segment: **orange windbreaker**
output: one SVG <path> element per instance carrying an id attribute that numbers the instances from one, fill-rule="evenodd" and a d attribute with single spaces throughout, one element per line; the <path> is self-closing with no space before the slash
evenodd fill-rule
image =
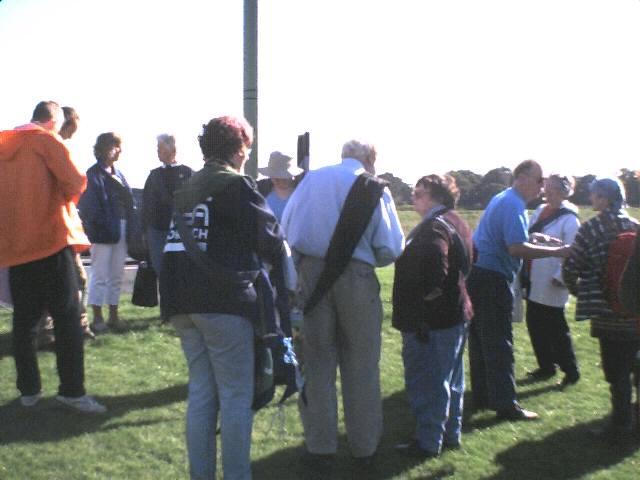
<path id="1" fill-rule="evenodd" d="M 26 128 L 0 132 L 0 266 L 13 266 L 48 257 L 68 246 L 73 246 L 76 251 L 82 251 L 89 247 L 90 243 L 84 232 L 75 204 L 86 187 L 86 177 L 73 162 L 68 150 L 57 135 L 39 127 Z"/>

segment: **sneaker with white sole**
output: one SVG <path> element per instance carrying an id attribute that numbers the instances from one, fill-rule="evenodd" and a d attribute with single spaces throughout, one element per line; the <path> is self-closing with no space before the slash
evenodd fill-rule
<path id="1" fill-rule="evenodd" d="M 68 397 L 60 395 L 56 395 L 56 400 L 62 404 L 72 409 L 85 413 L 104 413 L 108 410 L 106 407 L 95 400 L 92 396 L 86 395 L 79 397 Z"/>
<path id="2" fill-rule="evenodd" d="M 21 396 L 20 398 L 20 402 L 23 407 L 27 407 L 28 408 L 33 407 L 39 402 L 42 397 L 42 393 L 37 393 L 37 394 L 25 396 Z"/>

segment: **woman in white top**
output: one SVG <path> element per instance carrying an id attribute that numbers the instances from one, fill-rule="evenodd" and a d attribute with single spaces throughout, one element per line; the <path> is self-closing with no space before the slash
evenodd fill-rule
<path id="1" fill-rule="evenodd" d="M 527 295 L 526 321 L 532 345 L 539 367 L 527 375 L 534 380 L 542 380 L 550 378 L 556 374 L 556 364 L 564 372 L 565 376 L 559 385 L 564 386 L 576 383 L 580 376 L 568 326 L 564 314 L 564 309 L 568 299 L 569 293 L 562 280 L 562 259 L 550 257 L 527 262 L 523 267 L 527 269 L 530 285 L 524 285 Z M 529 233 L 539 232 L 545 236 L 537 236 L 536 240 L 552 237 L 561 240 L 563 244 L 571 244 L 580 225 L 576 206 L 567 200 L 573 193 L 575 181 L 572 177 L 553 174 L 546 180 L 545 187 L 546 202 L 535 211 L 531 219 Z"/>

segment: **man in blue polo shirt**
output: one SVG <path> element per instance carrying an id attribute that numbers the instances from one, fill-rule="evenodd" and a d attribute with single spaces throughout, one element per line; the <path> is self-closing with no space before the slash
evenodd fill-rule
<path id="1" fill-rule="evenodd" d="M 499 418 L 510 420 L 532 420 L 538 417 L 536 413 L 524 409 L 518 404 L 515 389 L 512 320 L 513 297 L 510 286 L 524 259 L 532 259 L 552 256 L 565 257 L 569 255 L 570 246 L 551 246 L 540 243 L 538 237 L 529 240 L 526 204 L 539 196 L 543 183 L 542 169 L 538 163 L 527 159 L 515 168 L 513 186 L 494 196 L 487 207 L 473 236 L 477 257 L 467 283 L 475 312 L 470 331 L 469 346 L 473 403 L 476 410 L 486 408 L 496 411 Z"/>

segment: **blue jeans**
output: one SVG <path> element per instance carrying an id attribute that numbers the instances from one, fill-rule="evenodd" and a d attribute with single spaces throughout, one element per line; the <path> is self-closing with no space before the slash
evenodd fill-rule
<path id="1" fill-rule="evenodd" d="M 250 453 L 253 412 L 251 408 L 253 395 L 254 367 L 253 327 L 248 319 L 232 315 L 211 313 L 176 315 L 170 319 L 179 333 L 184 353 L 188 364 L 189 378 L 186 436 L 191 479 L 215 480 L 216 466 L 216 424 L 219 411 L 221 435 L 223 472 L 226 480 L 251 480 Z"/>
<path id="2" fill-rule="evenodd" d="M 506 278 L 500 273 L 474 266 L 467 281 L 468 290 L 474 307 L 474 316 L 469 328 L 469 351 L 472 395 L 475 408 L 489 408 L 497 411 L 512 409 L 517 402 L 515 383 L 515 363 L 513 349 L 512 315 L 513 303 L 513 296 Z"/>
<path id="3" fill-rule="evenodd" d="M 464 323 L 445 329 L 431 330 L 428 343 L 424 343 L 418 340 L 415 333 L 403 333 L 403 347 L 402 354 L 405 371 L 405 385 L 410 405 L 416 419 L 416 437 L 421 447 L 435 453 L 440 453 L 444 441 L 451 445 L 459 444 L 461 435 L 464 385 L 464 369 L 463 356 L 466 337 L 466 324 Z"/>

